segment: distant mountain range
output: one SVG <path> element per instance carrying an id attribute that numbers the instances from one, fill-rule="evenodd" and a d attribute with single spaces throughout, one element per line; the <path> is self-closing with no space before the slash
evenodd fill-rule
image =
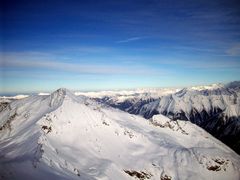
<path id="1" fill-rule="evenodd" d="M 131 91 L 122 93 L 122 92 L 109 93 L 109 94 L 103 92 L 82 94 L 90 96 L 97 101 L 133 114 L 140 115 L 148 119 L 151 119 L 153 115 L 162 114 L 173 120 L 187 120 L 201 127 L 223 142 L 228 145 L 238 153 L 240 154 L 240 80 L 226 84 L 216 84 L 205 86 L 201 86 L 179 89 L 156 89 Z"/>

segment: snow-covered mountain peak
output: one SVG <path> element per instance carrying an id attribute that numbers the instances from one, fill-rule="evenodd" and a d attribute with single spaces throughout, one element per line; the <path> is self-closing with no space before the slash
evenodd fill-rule
<path id="1" fill-rule="evenodd" d="M 64 88 L 61 88 L 53 92 L 50 96 L 50 106 L 55 106 L 62 103 L 66 95 L 68 90 Z M 68 94 L 70 93 L 69 91 Z"/>
<path id="2" fill-rule="evenodd" d="M 51 95 L 56 96 L 63 96 L 68 95 L 73 96 L 74 94 L 69 90 L 65 88 L 60 88 L 58 89 L 52 93 L 51 94 Z"/>
<path id="3" fill-rule="evenodd" d="M 195 90 L 199 91 L 206 90 L 213 90 L 220 89 L 224 87 L 224 84 L 219 83 L 215 83 L 215 84 L 206 85 L 198 86 L 194 86 L 187 89 L 190 90 Z"/>
<path id="4" fill-rule="evenodd" d="M 187 88 L 184 88 L 179 91 L 174 94 L 178 97 L 181 97 L 185 95 L 188 91 Z"/>
<path id="5" fill-rule="evenodd" d="M 68 99 L 69 100 L 80 102 L 83 102 L 83 96 L 78 96 L 78 97 L 74 95 L 71 91 L 65 88 L 59 88 L 59 89 L 50 94 L 50 106 L 51 106 L 61 105 L 62 104 L 64 100 Z"/>
<path id="6" fill-rule="evenodd" d="M 240 86 L 240 81 L 234 81 L 226 84 L 220 83 L 211 84 L 209 85 L 195 86 L 187 88 L 189 91 L 192 90 L 200 91 L 207 90 L 211 91 L 224 89 L 227 88 L 232 89 L 239 88 Z"/>

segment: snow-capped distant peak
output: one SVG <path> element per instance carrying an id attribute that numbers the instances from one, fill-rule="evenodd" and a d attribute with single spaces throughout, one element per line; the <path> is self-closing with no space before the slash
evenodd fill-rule
<path id="1" fill-rule="evenodd" d="M 11 96 L 4 96 L 0 97 L 0 98 L 5 99 L 16 99 L 16 100 L 25 98 L 29 96 L 30 95 L 26 95 L 20 94 L 21 95 Z"/>
<path id="2" fill-rule="evenodd" d="M 37 94 L 40 96 L 43 96 L 50 95 L 50 93 L 41 92 Z"/>
<path id="3" fill-rule="evenodd" d="M 219 89 L 224 87 L 224 84 L 218 83 L 209 85 L 198 86 L 194 86 L 188 89 L 192 90 L 196 90 L 200 91 L 205 90 L 212 90 Z"/>

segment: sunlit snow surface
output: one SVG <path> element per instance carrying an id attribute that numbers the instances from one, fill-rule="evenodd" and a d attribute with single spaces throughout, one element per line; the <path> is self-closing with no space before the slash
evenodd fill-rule
<path id="1" fill-rule="evenodd" d="M 142 117 L 129 114 L 97 103 L 82 96 L 76 96 L 65 89 L 60 89 L 50 95 L 32 96 L 12 102 L 0 114 L 0 178 L 5 179 L 119 179 L 138 179 L 137 175 L 128 172 L 136 172 L 142 175 L 142 179 L 212 179 L 240 179 L 240 157 L 228 147 L 214 138 L 203 130 L 187 121 L 172 121 L 166 117 L 159 115 L 154 116 L 152 121 L 148 121 Z"/>

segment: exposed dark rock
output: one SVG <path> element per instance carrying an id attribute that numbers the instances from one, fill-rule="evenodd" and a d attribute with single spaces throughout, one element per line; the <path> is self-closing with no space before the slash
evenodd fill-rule
<path id="1" fill-rule="evenodd" d="M 151 179 L 149 178 L 153 175 L 152 174 L 144 172 L 145 171 L 140 171 L 140 172 L 133 170 L 124 170 L 124 172 L 133 177 L 135 177 L 141 180 L 147 179 Z"/>

